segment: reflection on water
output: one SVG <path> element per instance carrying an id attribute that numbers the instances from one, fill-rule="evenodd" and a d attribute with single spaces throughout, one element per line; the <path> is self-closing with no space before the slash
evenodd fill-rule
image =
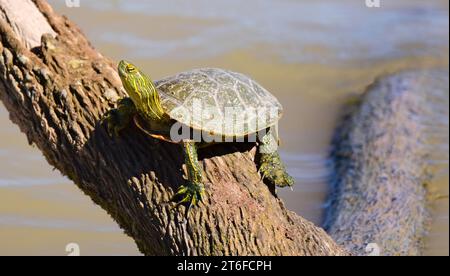
<path id="1" fill-rule="evenodd" d="M 378 75 L 412 67 L 448 67 L 448 1 L 421 1 L 415 0 L 383 1 L 381 9 L 367 9 L 363 0 L 321 1 L 282 0 L 158 1 L 117 0 L 81 1 L 81 8 L 67 9 L 60 0 L 50 0 L 51 4 L 78 24 L 102 53 L 116 60 L 130 59 L 156 79 L 196 67 L 222 67 L 249 75 L 278 97 L 286 110 L 279 129 L 282 141 L 281 153 L 297 183 L 293 192 L 288 189 L 278 191 L 289 208 L 316 223 L 320 223 L 327 188 L 326 181 L 329 174 L 328 147 L 342 105 L 350 95 L 358 94 Z M 7 113 L 0 107 L 0 126 L 2 130 L 0 147 L 0 254 L 64 254 L 65 245 L 70 242 L 79 242 L 83 254 L 138 254 L 136 247 L 131 239 L 125 236 L 105 212 L 95 205 L 66 179 L 53 172 L 38 151 L 28 146 L 25 137 L 9 122 Z M 429 254 L 448 254 L 448 198 L 436 202 L 434 211 L 433 230 L 428 242 Z M 439 163 L 438 175 L 431 185 L 438 195 L 448 195 L 448 154 L 437 158 L 431 158 L 430 162 Z M 448 151 L 448 134 L 430 129 L 436 136 L 434 146 Z M 439 105 L 447 115 L 435 118 L 448 129 L 448 110 Z M 443 127 L 433 124 L 438 130 Z"/>
<path id="2" fill-rule="evenodd" d="M 330 170 L 331 160 L 328 159 L 327 156 L 321 155 L 304 154 L 300 155 L 296 155 L 288 153 L 282 152 L 281 153 L 283 156 L 283 160 L 291 165 L 290 174 L 294 177 L 301 183 L 308 183 L 320 181 L 326 181 L 330 176 Z"/>

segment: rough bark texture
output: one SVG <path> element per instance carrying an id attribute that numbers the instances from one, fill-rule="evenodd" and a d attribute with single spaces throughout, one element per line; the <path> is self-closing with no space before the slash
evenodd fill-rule
<path id="1" fill-rule="evenodd" d="M 0 0 L 0 81 L 0 97 L 10 113 L 10 118 L 44 154 L 49 163 L 71 179 L 95 202 L 105 209 L 135 241 L 142 252 L 149 255 L 342 255 L 346 254 L 323 230 L 286 209 L 281 202 L 260 179 L 254 162 L 255 152 L 254 145 L 217 147 L 204 154 L 201 161 L 206 179 L 207 198 L 199 208 L 194 208 L 187 222 L 183 218 L 183 206 L 178 212 L 171 210 L 170 199 L 178 186 L 184 183 L 182 167 L 183 160 L 180 146 L 150 139 L 134 128 L 128 130 L 118 139 L 109 138 L 104 128 L 99 122 L 103 115 L 124 93 L 115 69 L 115 64 L 95 51 L 77 27 L 67 19 L 56 15 L 45 1 L 37 0 L 32 2 L 28 0 L 12 1 Z M 28 20 L 16 19 L 15 14 L 20 14 L 26 6 Z M 42 36 L 42 41 L 38 46 L 33 42 L 35 36 L 48 32 L 52 34 Z M 32 28 L 32 34 L 20 31 Z"/>
<path id="2" fill-rule="evenodd" d="M 354 110 L 349 113 L 338 130 L 334 140 L 334 150 L 332 156 L 335 162 L 335 174 L 333 178 L 333 191 L 324 227 L 334 239 L 352 253 L 358 255 L 367 255 L 366 246 L 370 243 L 377 243 L 381 255 L 420 255 L 423 246 L 422 240 L 426 233 L 430 217 L 427 207 L 427 193 L 426 184 L 430 176 L 427 172 L 427 155 L 433 154 L 433 145 L 430 145 L 430 136 L 440 131 L 449 131 L 438 124 L 443 116 L 448 116 L 448 105 L 446 114 L 435 109 L 442 105 L 436 104 L 440 99 L 442 104 L 448 104 L 449 82 L 448 71 L 413 71 L 401 73 L 381 79 L 368 88 L 360 103 L 353 106 Z"/>

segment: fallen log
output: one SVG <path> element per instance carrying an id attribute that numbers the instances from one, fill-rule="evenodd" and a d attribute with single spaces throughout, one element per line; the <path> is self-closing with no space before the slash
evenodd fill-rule
<path id="1" fill-rule="evenodd" d="M 0 97 L 10 114 L 11 119 L 42 152 L 49 163 L 76 183 L 78 187 L 112 216 L 128 235 L 134 239 L 140 251 L 148 255 L 346 255 L 346 251 L 340 247 L 321 229 L 285 208 L 282 202 L 260 179 L 255 164 L 255 145 L 234 145 L 220 146 L 200 157 L 206 181 L 207 196 L 200 208 L 194 208 L 186 221 L 183 210 L 174 212 L 170 200 L 177 188 L 185 182 L 182 176 L 183 158 L 179 146 L 150 139 L 134 127 L 116 139 L 111 139 L 100 121 L 107 110 L 113 107 L 119 98 L 125 95 L 116 71 L 116 64 L 96 51 L 77 27 L 69 20 L 56 14 L 44 0 L 0 0 Z"/>
<path id="2" fill-rule="evenodd" d="M 427 184 L 431 176 L 428 171 L 428 161 L 434 150 L 429 141 L 431 135 L 439 128 L 439 116 L 449 116 L 438 111 L 436 102 L 442 99 L 443 104 L 448 103 L 449 83 L 448 70 L 433 70 L 419 71 L 404 72 L 381 78 L 368 88 L 364 96 L 350 106 L 350 112 L 344 116 L 343 122 L 336 132 L 333 142 L 333 151 L 331 155 L 334 162 L 334 174 L 331 182 L 332 192 L 329 199 L 324 226 L 327 231 L 337 242 L 355 255 L 379 254 L 384 255 L 420 255 L 423 248 L 423 240 L 426 235 L 430 220 Z M 448 131 L 448 124 L 446 129 L 442 127 L 442 131 Z"/>

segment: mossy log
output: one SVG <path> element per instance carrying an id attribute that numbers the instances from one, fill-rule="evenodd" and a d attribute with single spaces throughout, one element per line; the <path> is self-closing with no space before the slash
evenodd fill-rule
<path id="1" fill-rule="evenodd" d="M 96 51 L 77 27 L 67 18 L 57 15 L 44 0 L 0 0 L 0 97 L 10 114 L 10 118 L 42 152 L 49 163 L 75 182 L 79 188 L 111 215 L 130 237 L 135 240 L 140 251 L 148 255 L 347 255 L 346 251 L 336 244 L 323 230 L 286 209 L 280 199 L 260 180 L 255 163 L 255 148 L 253 144 L 219 146 L 203 154 L 201 161 L 204 170 L 207 194 L 203 204 L 192 210 L 188 220 L 184 219 L 182 206 L 178 212 L 171 210 L 173 204 L 169 201 L 177 188 L 184 183 L 182 150 L 179 146 L 151 139 L 134 128 L 130 128 L 118 139 L 110 138 L 100 121 L 105 112 L 115 106 L 116 100 L 125 95 L 116 71 L 116 64 Z"/>

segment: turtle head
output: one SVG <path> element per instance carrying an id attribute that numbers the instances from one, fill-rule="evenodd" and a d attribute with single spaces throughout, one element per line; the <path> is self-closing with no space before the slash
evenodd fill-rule
<path id="1" fill-rule="evenodd" d="M 131 63 L 124 60 L 120 61 L 120 62 L 118 66 L 119 74 L 121 78 L 122 79 L 126 79 L 132 77 L 141 77 L 141 73 L 139 69 L 134 65 Z"/>
<path id="2" fill-rule="evenodd" d="M 126 91 L 135 105 L 138 111 L 145 117 L 155 120 L 161 120 L 165 112 L 164 111 L 161 105 L 159 95 L 152 80 L 138 68 L 134 65 L 126 61 L 122 60 L 118 66 L 119 75 Z"/>

